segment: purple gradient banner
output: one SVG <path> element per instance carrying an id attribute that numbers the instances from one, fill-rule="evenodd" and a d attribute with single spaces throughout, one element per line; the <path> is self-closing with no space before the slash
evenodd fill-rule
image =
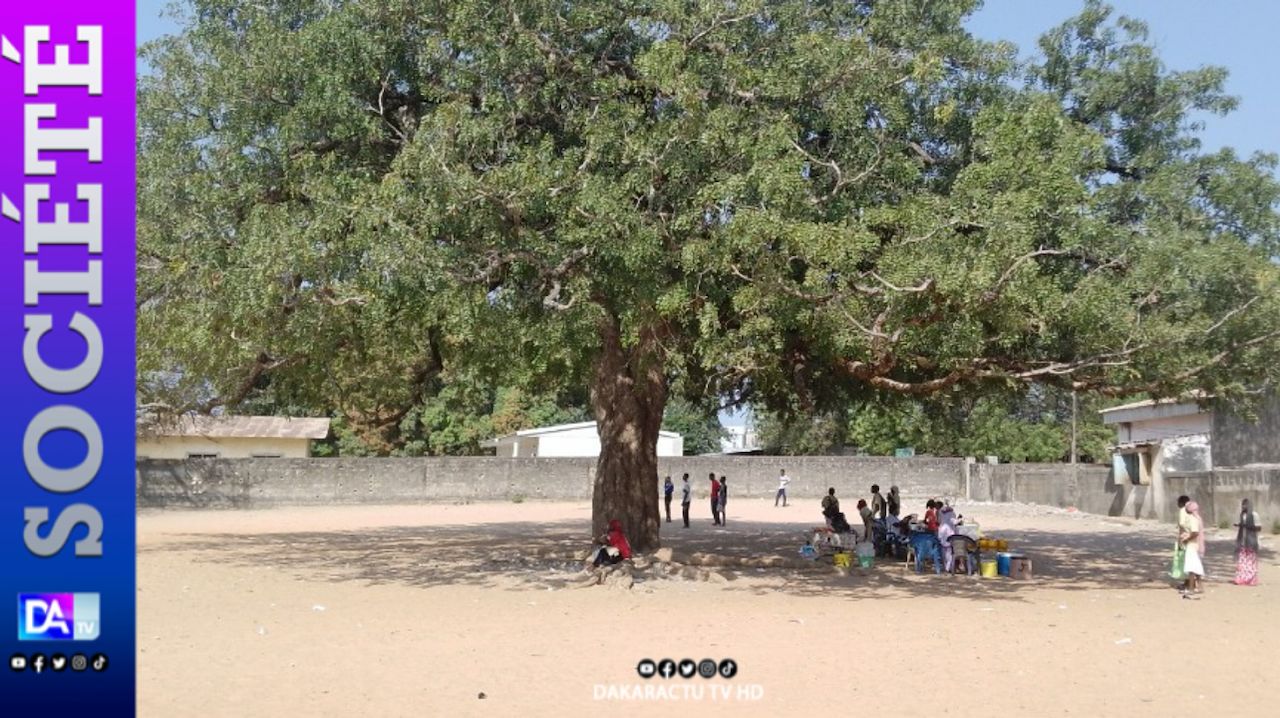
<path id="1" fill-rule="evenodd" d="M 134 390 L 135 146 L 135 6 L 131 0 L 57 0 L 53 2 L 6 2 L 0 9 L 0 259 L 0 400 L 0 567 L 0 686 L 5 715 L 130 716 L 136 708 Z"/>

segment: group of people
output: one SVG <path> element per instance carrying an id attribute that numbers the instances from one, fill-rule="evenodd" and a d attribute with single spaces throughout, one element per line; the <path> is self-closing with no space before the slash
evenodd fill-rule
<path id="1" fill-rule="evenodd" d="M 728 490 L 726 476 L 722 475 L 718 476 L 712 471 L 709 475 L 710 487 L 710 507 L 714 525 L 725 526 L 727 521 L 727 515 L 726 511 Z M 690 528 L 690 508 L 692 501 L 692 490 L 689 474 L 685 473 L 682 478 L 681 485 L 681 504 L 683 524 L 684 528 Z M 675 486 L 669 475 L 664 478 L 663 491 L 666 523 L 672 523 L 671 507 L 674 496 Z"/>
<path id="2" fill-rule="evenodd" d="M 874 526 L 877 521 L 887 527 L 900 524 L 901 501 L 898 486 L 891 486 L 887 497 L 881 493 L 879 485 L 870 486 L 871 496 L 870 504 L 866 499 L 858 499 L 857 508 L 863 527 L 861 540 L 867 541 L 872 539 Z M 846 518 L 841 511 L 835 488 L 830 486 L 827 496 L 822 499 L 821 505 L 822 513 L 828 524 L 833 530 L 843 533 L 851 530 Z M 930 511 L 933 502 L 930 500 Z"/>
<path id="3" fill-rule="evenodd" d="M 958 516 L 952 507 L 941 500 L 928 499 L 921 523 L 915 523 L 916 514 L 901 517 L 902 506 L 898 486 L 891 486 L 887 495 L 882 494 L 878 485 L 870 486 L 871 500 L 859 499 L 857 505 L 862 531 L 855 531 L 841 510 L 835 488 L 831 486 L 820 504 L 828 527 L 839 534 L 852 533 L 858 541 L 872 542 L 878 554 L 895 543 L 910 544 L 916 553 L 918 571 L 924 558 L 932 558 L 937 572 L 954 570 L 952 538 L 958 535 Z M 1205 527 L 1198 503 L 1183 495 L 1178 498 L 1178 533 L 1171 575 L 1184 581 L 1179 590 L 1185 599 L 1195 599 L 1201 594 L 1204 577 Z M 1235 585 L 1254 586 L 1258 581 L 1258 539 L 1261 523 L 1249 499 L 1244 499 L 1237 524 Z M 595 566 L 631 559 L 631 550 L 618 519 L 612 519 L 607 532 L 596 539 L 598 547 L 589 560 Z M 727 525 L 727 476 L 709 473 L 710 507 L 714 525 Z M 685 472 L 681 481 L 681 502 L 683 526 L 689 528 L 692 496 L 689 474 Z M 671 510 L 675 487 L 670 476 L 666 476 L 663 485 L 666 521 L 672 523 Z M 783 469 L 774 505 L 787 506 L 786 488 L 791 480 Z"/>
<path id="4" fill-rule="evenodd" d="M 961 518 L 950 505 L 939 499 L 927 499 L 923 519 L 916 521 L 917 514 L 902 515 L 902 504 L 898 486 L 891 487 L 887 495 L 882 494 L 878 485 L 871 485 L 871 500 L 858 499 L 857 507 L 862 526 L 860 533 L 851 527 L 842 511 L 834 487 L 829 488 L 821 504 L 822 512 L 829 528 L 838 533 L 851 533 L 857 541 L 870 542 L 878 555 L 896 554 L 909 548 L 915 553 L 918 571 L 926 560 L 932 560 L 937 573 L 950 572 L 956 567 L 952 538 L 960 535 L 959 525 Z"/>
<path id="5" fill-rule="evenodd" d="M 1171 577 L 1184 580 L 1179 590 L 1185 600 L 1197 598 L 1203 591 L 1202 583 L 1206 574 L 1203 561 L 1206 547 L 1205 527 L 1199 505 L 1188 496 L 1183 495 L 1178 498 L 1178 538 L 1175 547 Z M 1249 499 L 1243 499 L 1239 519 L 1235 525 L 1237 531 L 1235 552 L 1236 568 L 1233 584 L 1245 586 L 1258 585 L 1258 537 L 1260 529 L 1260 521 Z"/>
<path id="6" fill-rule="evenodd" d="M 607 532 L 595 539 L 596 547 L 586 562 L 594 566 L 616 563 L 631 558 L 631 548 L 625 537 L 620 521 L 611 519 Z M 709 502 L 714 525 L 724 526 L 728 523 L 726 510 L 728 492 L 727 477 L 710 472 L 709 477 L 710 487 Z M 690 508 L 694 497 L 689 474 L 684 473 L 681 480 L 681 510 L 684 529 L 690 527 Z M 671 476 L 666 475 L 663 484 L 663 494 L 666 523 L 672 523 L 671 510 L 676 488 Z M 790 479 L 782 469 L 778 499 L 786 501 L 785 488 Z"/>

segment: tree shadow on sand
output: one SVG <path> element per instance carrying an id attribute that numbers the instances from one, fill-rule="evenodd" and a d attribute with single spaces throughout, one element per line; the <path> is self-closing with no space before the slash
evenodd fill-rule
<path id="1" fill-rule="evenodd" d="M 851 600 L 922 596 L 951 596 L 978 601 L 1027 600 L 1038 587 L 1084 591 L 1096 589 L 1169 590 L 1168 568 L 1174 537 L 1145 532 L 1023 530 L 999 531 L 1013 549 L 1032 557 L 1035 577 L 1026 581 L 955 576 L 918 575 L 900 561 L 879 558 L 873 569 L 852 569 L 840 576 L 825 558 L 802 567 L 759 567 L 735 565 L 742 559 L 778 558 L 795 559 L 812 523 L 734 522 L 727 527 L 713 527 L 702 521 L 687 529 L 664 523 L 664 544 L 680 555 L 710 557 L 708 569 L 724 579 L 723 590 L 816 597 L 836 596 Z M 505 590 L 556 589 L 578 585 L 585 577 L 579 557 L 590 547 L 579 519 L 545 523 L 460 524 L 333 531 L 169 534 L 165 543 L 140 546 L 140 553 L 176 551 L 192 553 L 196 561 L 227 565 L 277 568 L 301 579 L 422 587 L 473 585 Z M 1228 580 L 1233 571 L 1231 541 L 1211 541 L 1207 565 L 1211 579 Z M 638 588 L 650 581 L 686 580 L 637 570 Z"/>

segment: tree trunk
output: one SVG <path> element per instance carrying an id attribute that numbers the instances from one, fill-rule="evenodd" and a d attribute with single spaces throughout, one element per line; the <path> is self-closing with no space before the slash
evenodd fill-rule
<path id="1" fill-rule="evenodd" d="M 594 484 L 592 529 L 595 536 L 605 533 L 610 519 L 620 519 L 625 534 L 635 551 L 649 551 L 659 548 L 660 518 L 656 451 L 658 436 L 667 397 L 667 386 L 661 354 L 654 331 L 644 331 L 636 347 L 623 348 L 618 319 L 610 317 L 601 322 L 601 349 L 594 368 L 591 390 L 591 401 L 601 443 Z"/>

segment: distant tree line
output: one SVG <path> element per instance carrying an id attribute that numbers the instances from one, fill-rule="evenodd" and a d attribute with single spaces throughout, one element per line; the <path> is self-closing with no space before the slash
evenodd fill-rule
<path id="1" fill-rule="evenodd" d="M 915 453 L 939 456 L 997 456 L 1002 461 L 1025 462 L 1070 461 L 1072 408 L 1070 392 L 1037 386 L 1027 393 L 1009 396 L 957 396 L 948 400 L 913 400 L 877 404 L 865 403 L 816 415 L 764 413 L 756 418 L 759 442 L 766 453 L 788 455 L 854 453 L 892 456 L 897 448 L 913 448 Z M 1077 458 L 1083 462 L 1107 462 L 1115 431 L 1103 424 L 1097 410 L 1118 401 L 1105 402 L 1095 397 L 1081 396 L 1077 405 Z"/>

